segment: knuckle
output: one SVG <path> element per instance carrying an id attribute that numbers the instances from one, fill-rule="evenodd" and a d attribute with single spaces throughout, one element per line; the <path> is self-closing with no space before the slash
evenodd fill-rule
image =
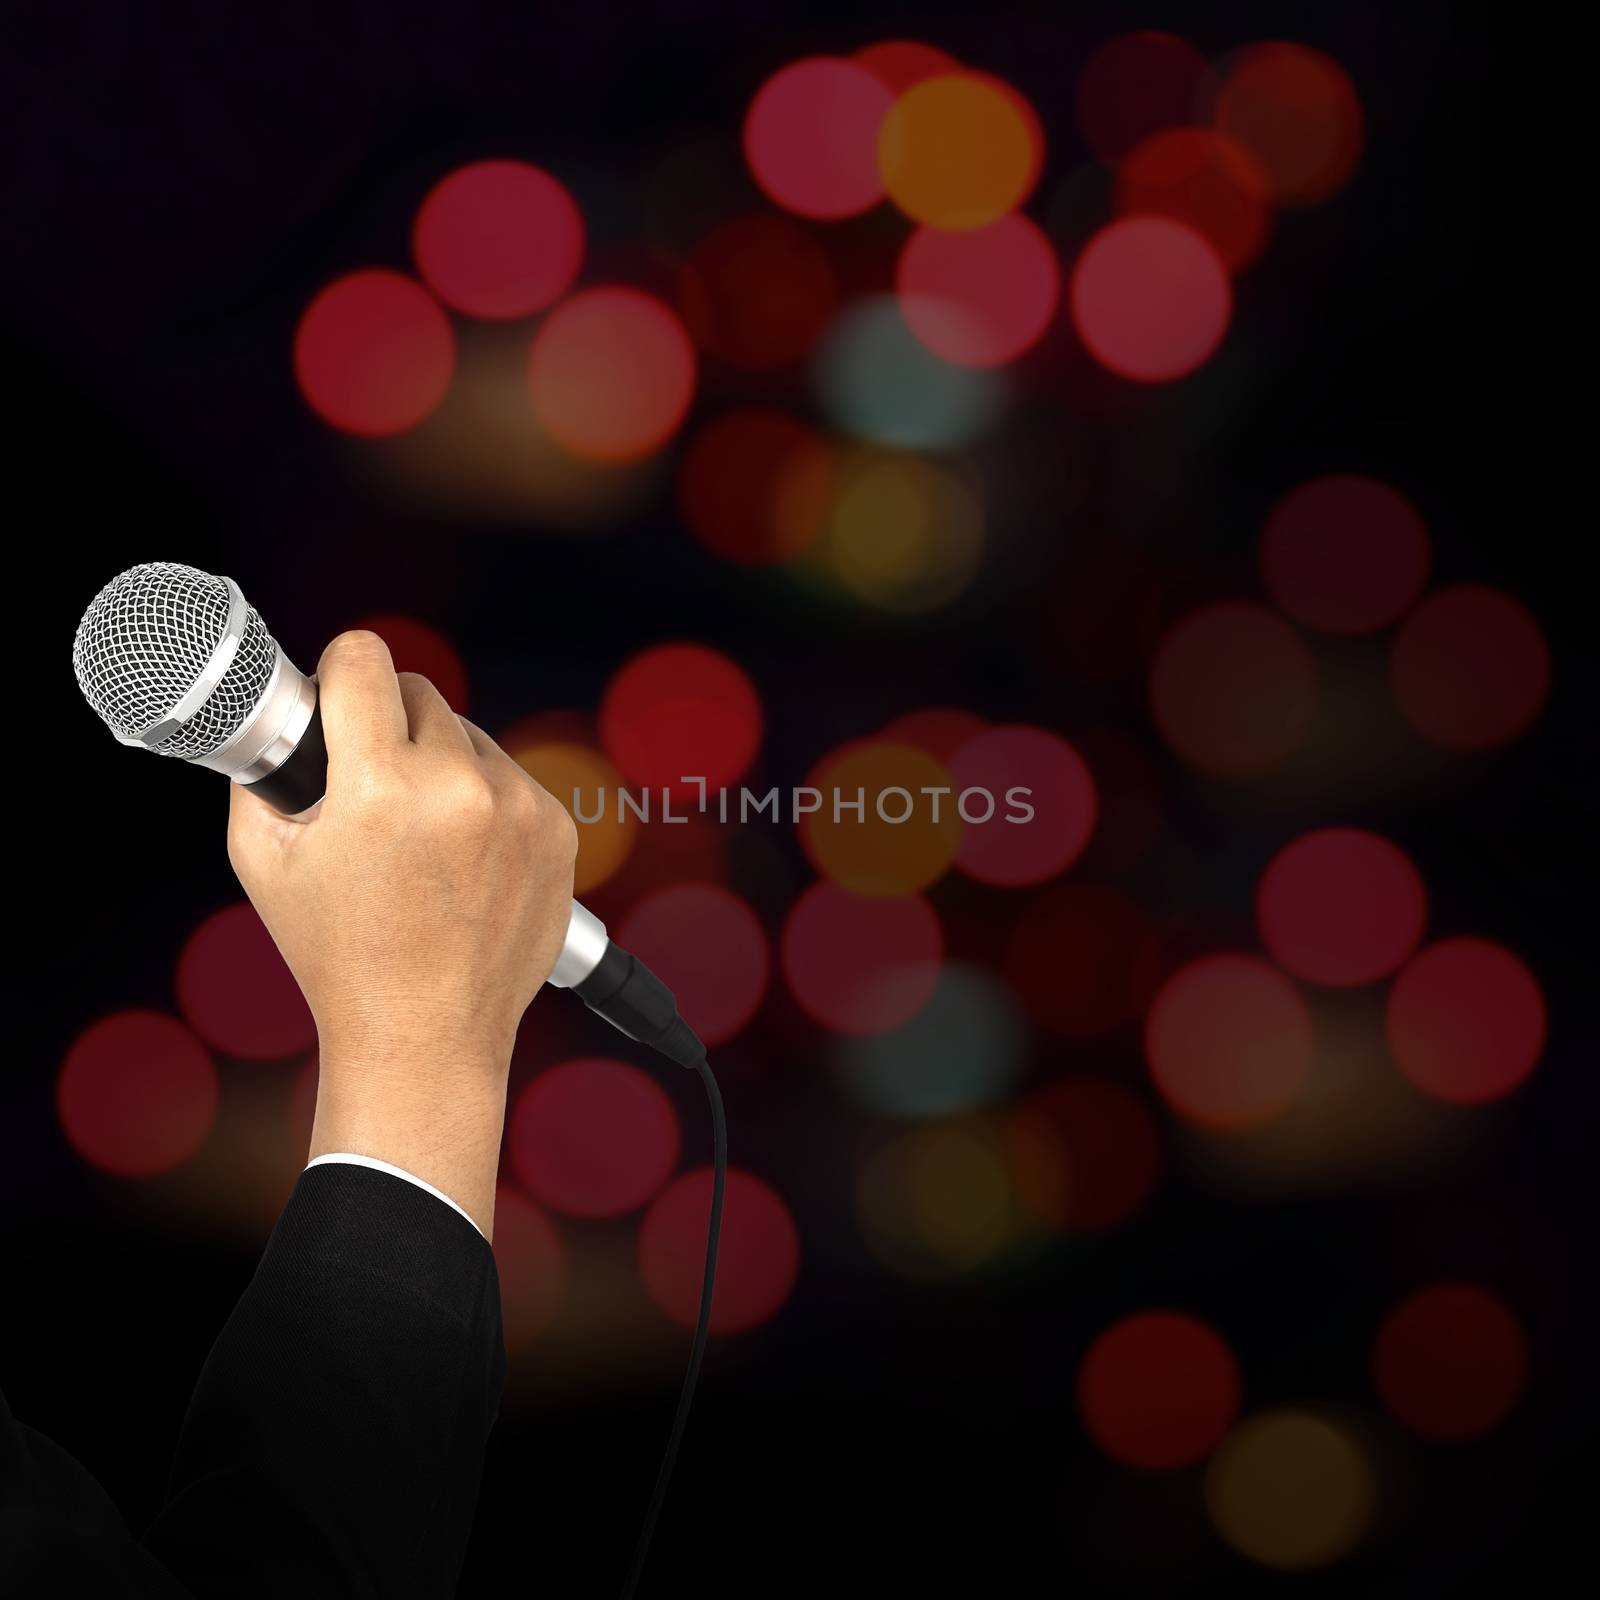
<path id="1" fill-rule="evenodd" d="M 547 796 L 540 800 L 536 797 L 541 824 L 550 849 L 565 861 L 575 858 L 579 842 L 578 828 L 573 818 L 566 808 Z"/>
<path id="2" fill-rule="evenodd" d="M 579 841 L 578 827 L 568 808 L 531 778 L 509 786 L 510 804 L 533 854 L 569 862 L 576 857 Z"/>
<path id="3" fill-rule="evenodd" d="M 506 790 L 510 803 L 520 818 L 537 820 L 542 812 L 544 793 L 520 771 L 508 784 Z"/>
<path id="4" fill-rule="evenodd" d="M 439 787 L 440 797 L 450 815 L 469 825 L 480 826 L 491 822 L 497 810 L 495 788 L 482 773 L 468 764 L 452 765 L 441 781 Z"/>

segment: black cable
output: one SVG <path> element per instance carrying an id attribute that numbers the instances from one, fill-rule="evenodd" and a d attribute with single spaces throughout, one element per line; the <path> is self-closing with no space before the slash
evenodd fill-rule
<path id="1" fill-rule="evenodd" d="M 671 1432 L 621 1599 L 633 1600 L 674 1467 L 706 1349 L 722 1220 L 727 1161 L 726 1121 L 720 1091 L 706 1059 L 705 1046 L 680 1015 L 673 993 L 642 961 L 615 943 L 610 941 L 588 976 L 572 986 L 573 993 L 619 1031 L 698 1073 L 705 1084 L 713 1121 L 714 1143 L 713 1186 L 700 1305 L 688 1363 Z"/>
<path id="2" fill-rule="evenodd" d="M 701 1057 L 692 1064 L 705 1084 L 713 1123 L 714 1145 L 712 1201 L 708 1227 L 704 1274 L 697 1322 L 674 1422 L 621 1599 L 632 1600 L 645 1564 L 655 1526 L 664 1501 L 687 1420 L 706 1349 L 721 1228 L 727 1165 L 727 1134 L 722 1096 L 702 1049 Z"/>

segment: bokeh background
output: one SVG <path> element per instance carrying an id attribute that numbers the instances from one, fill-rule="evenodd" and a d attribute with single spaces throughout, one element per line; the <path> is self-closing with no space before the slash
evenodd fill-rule
<path id="1" fill-rule="evenodd" d="M 99 1472 L 136 1525 L 153 1513 L 189 1386 L 303 1160 L 317 1070 L 311 1021 L 226 866 L 221 783 L 117 748 L 78 700 L 65 657 L 78 612 L 116 570 L 166 558 L 233 575 L 303 668 L 339 628 L 372 625 L 555 792 L 583 803 L 582 897 L 677 987 L 725 1085 L 734 1165 L 712 1353 L 651 1569 L 658 1593 L 1446 1594 L 1512 1576 L 1558 1532 L 1593 1409 L 1575 1302 L 1593 1089 L 1576 971 L 1584 919 L 1564 812 L 1583 779 L 1588 710 L 1572 701 L 1566 528 L 1496 496 L 1497 432 L 1485 420 L 1485 47 L 1467 9 L 1440 5 L 908 8 L 296 3 L 178 18 L 128 2 L 5 7 L 0 59 L 10 554 L 26 572 L 13 784 L 13 994 L 3 1122 L 9 1293 L 0 1370 L 13 1408 Z M 462 1594 L 606 1594 L 620 1581 L 674 1405 L 696 1290 L 710 1135 L 698 1092 L 550 992 L 529 1011 L 515 1061 L 497 1234 L 512 1370 Z M 872 820 L 872 794 L 1031 787 L 1035 821 Z M 788 816 L 789 790 L 866 791 L 869 819 Z M 739 817 L 739 790 L 784 792 L 785 818 Z M 618 789 L 652 796 L 651 821 L 617 820 Z"/>

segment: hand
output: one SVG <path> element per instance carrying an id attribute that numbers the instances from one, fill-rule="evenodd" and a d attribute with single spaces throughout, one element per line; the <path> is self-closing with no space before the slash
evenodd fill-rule
<path id="1" fill-rule="evenodd" d="M 577 832 L 567 812 L 481 731 L 457 716 L 426 678 L 395 673 L 387 647 L 374 633 L 350 632 L 332 641 L 319 663 L 319 696 L 329 759 L 327 797 L 306 819 L 284 819 L 243 787 L 233 785 L 228 850 L 236 872 L 302 989 L 317 1023 L 322 1058 L 312 1156 L 336 1150 L 371 1155 L 408 1169 L 450 1195 L 489 1232 L 509 1058 L 521 1016 L 561 952 L 569 917 Z"/>

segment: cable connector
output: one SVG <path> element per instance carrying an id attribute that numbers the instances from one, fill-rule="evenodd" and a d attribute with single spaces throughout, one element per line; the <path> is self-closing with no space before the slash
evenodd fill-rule
<path id="1" fill-rule="evenodd" d="M 592 1010 L 630 1038 L 644 1044 L 685 1067 L 695 1069 L 707 1059 L 704 1046 L 680 1016 L 673 992 L 636 957 L 612 941 L 589 976 L 573 986 L 572 991 Z"/>

